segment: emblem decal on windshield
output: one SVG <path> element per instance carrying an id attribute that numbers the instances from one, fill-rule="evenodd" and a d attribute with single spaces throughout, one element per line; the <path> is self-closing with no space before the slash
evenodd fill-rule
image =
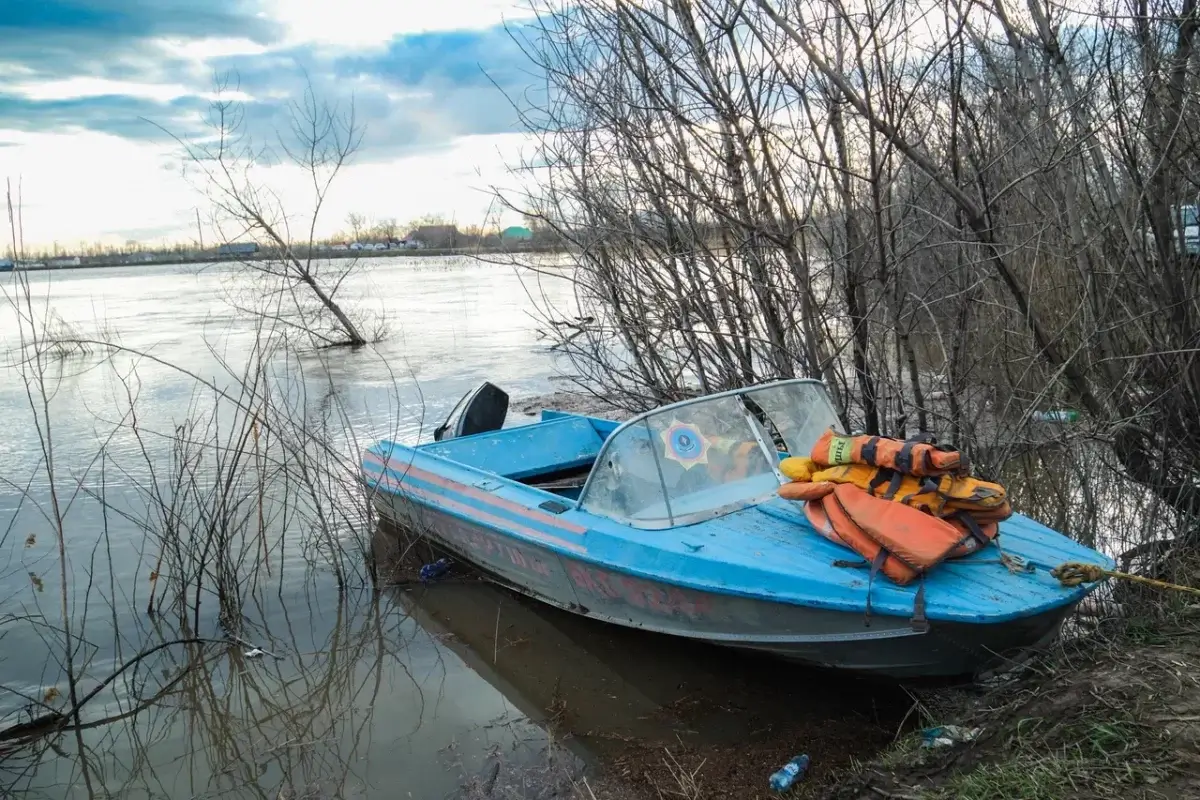
<path id="1" fill-rule="evenodd" d="M 694 425 L 681 422 L 676 419 L 660 434 L 665 444 L 665 454 L 668 459 L 678 462 L 687 469 L 699 464 L 708 464 L 708 452 L 711 444 Z"/>

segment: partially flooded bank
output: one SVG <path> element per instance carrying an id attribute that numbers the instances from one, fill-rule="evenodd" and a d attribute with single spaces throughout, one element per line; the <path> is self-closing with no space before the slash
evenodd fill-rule
<path id="1" fill-rule="evenodd" d="M 426 587 L 412 576 L 379 590 L 358 580 L 360 528 L 335 527 L 314 538 L 305 518 L 266 518 L 280 533 L 261 558 L 258 538 L 237 553 L 257 585 L 226 602 L 206 576 L 182 620 L 161 613 L 165 585 L 180 576 L 155 570 L 161 520 L 146 516 L 146 490 L 155 484 L 134 440 L 102 413 L 115 387 L 104 352 L 63 365 L 54 401 L 60 486 L 84 486 L 65 514 L 69 589 L 81 626 L 76 629 L 77 681 L 84 697 L 142 651 L 185 638 L 140 660 L 84 706 L 80 721 L 35 740 L 0 740 L 0 786 L 50 800 L 87 794 L 97 797 L 330 798 L 552 798 L 767 797 L 767 777 L 799 751 L 813 756 L 812 769 L 796 797 L 853 787 L 859 763 L 890 753 L 894 764 L 914 762 L 905 733 L 925 725 L 970 718 L 919 687 L 870 682 L 585 620 L 526 600 L 461 571 Z M 479 379 L 493 379 L 513 391 L 515 411 L 533 413 L 544 406 L 619 417 L 622 411 L 553 394 L 554 358 L 521 314 L 527 295 L 520 281 L 494 270 L 428 264 L 374 274 L 390 298 L 422 295 L 406 320 L 421 337 L 397 337 L 375 351 L 302 358 L 311 400 L 295 418 L 320 422 L 330 406 L 346 409 L 348 433 L 336 443 L 356 459 L 356 443 L 382 436 L 415 442 Z M 48 708 L 69 711 L 54 604 L 60 589 L 53 534 L 40 516 L 50 480 L 38 472 L 38 442 L 30 426 L 14 425 L 0 446 L 6 458 L 0 476 L 25 489 L 0 492 L 9 561 L 0 578 L 6 600 L 0 668 L 0 728 L 23 722 Z M 53 285 L 56 305 L 84 316 L 92 303 L 122 328 L 126 342 L 203 373 L 222 371 L 221 361 L 197 359 L 195 343 L 218 325 L 228 364 L 255 345 L 255 332 L 203 305 L 215 296 L 214 277 L 163 273 L 97 277 L 79 271 Z M 1103 517 L 1116 528 L 1137 523 L 1094 474 L 1064 485 L 1046 480 L 1069 473 L 1051 460 L 1010 480 L 1015 490 L 1038 490 L 1021 501 L 1071 521 Z M 187 443 L 174 426 L 195 385 L 160 364 L 142 362 L 139 425 L 165 441 Z M 255 537 L 260 528 L 257 457 L 236 487 L 244 531 Z M 902 777 L 883 791 L 938 797 L 932 785 Z M 0 384 L 0 404 L 25 414 L 21 392 Z M 159 581 L 157 615 L 146 613 L 148 579 Z M 175 465 L 174 452 L 156 452 L 155 467 Z M 381 370 L 389 357 L 412 377 Z M 132 302 L 131 280 L 152 300 Z M 1176 774 L 1145 769 L 1138 773 L 1168 781 Z M 332 568 L 327 555 L 345 548 Z"/>
<path id="2" fill-rule="evenodd" d="M 443 555 L 390 526 L 381 526 L 376 545 L 392 551 L 390 579 L 410 614 L 506 698 L 520 715 L 548 731 L 548 740 L 573 757 L 511 764 L 500 753 L 477 774 L 464 776 L 466 790 L 485 784 L 495 771 L 497 781 L 559 783 L 555 795 L 525 794 L 512 797 L 587 797 L 584 780 L 598 798 L 650 798 L 695 788 L 694 797 L 731 798 L 767 797 L 766 777 L 801 749 L 813 757 L 815 779 L 835 774 L 889 746 L 908 714 L 912 700 L 899 684 L 874 681 L 609 624 L 562 611 L 495 585 L 461 563 L 446 577 L 425 586 L 416 577 L 420 565 Z M 407 555 L 396 558 L 397 547 Z"/>

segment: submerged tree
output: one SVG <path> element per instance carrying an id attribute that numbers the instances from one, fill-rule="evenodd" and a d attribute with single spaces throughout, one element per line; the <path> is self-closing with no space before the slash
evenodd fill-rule
<path id="1" fill-rule="evenodd" d="M 359 259 L 322 259 L 316 239 L 317 224 L 332 185 L 362 143 L 363 131 L 351 102 L 346 108 L 319 100 L 310 83 L 301 98 L 288 104 L 288 131 L 278 131 L 275 146 L 260 146 L 247 129 L 244 105 L 228 98 L 228 85 L 222 83 L 209 110 L 209 136 L 193 140 L 173 136 L 184 151 L 191 177 L 212 204 L 211 222 L 229 254 L 241 257 L 238 262 L 249 282 L 238 286 L 229 296 L 236 309 L 267 319 L 310 338 L 316 346 L 361 346 L 378 337 L 382 331 L 365 329 L 366 321 L 344 307 L 338 293 L 347 279 L 362 267 Z M 311 190 L 306 216 L 296 216 L 287 208 L 281 195 L 266 183 L 270 168 L 287 164 L 302 171 Z M 244 253 L 238 243 L 256 244 L 254 253 Z"/>

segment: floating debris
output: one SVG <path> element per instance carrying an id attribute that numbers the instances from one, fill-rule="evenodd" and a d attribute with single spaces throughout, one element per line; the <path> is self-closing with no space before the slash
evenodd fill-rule
<path id="1" fill-rule="evenodd" d="M 1063 424 L 1076 422 L 1079 418 L 1079 411 L 1068 409 L 1059 409 L 1061 410 L 1037 411 L 1032 413 L 1031 418 L 1035 422 Z"/>
<path id="2" fill-rule="evenodd" d="M 445 575 L 449 570 L 451 566 L 450 560 L 446 558 L 442 558 L 432 563 L 424 565 L 420 568 L 419 575 L 421 582 L 427 584 L 436 581 Z"/>

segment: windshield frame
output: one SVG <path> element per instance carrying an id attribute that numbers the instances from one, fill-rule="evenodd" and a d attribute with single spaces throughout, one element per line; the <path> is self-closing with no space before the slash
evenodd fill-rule
<path id="1" fill-rule="evenodd" d="M 650 530 L 662 530 L 684 526 L 726 515 L 740 509 L 759 504 L 777 494 L 777 486 L 789 481 L 779 470 L 780 452 L 771 441 L 763 436 L 765 430 L 745 401 L 746 396 L 753 398 L 753 393 L 770 388 L 803 385 L 812 385 L 818 389 L 836 419 L 836 413 L 823 380 L 807 378 L 797 378 L 770 382 L 699 396 L 649 410 L 626 420 L 608 436 L 601 448 L 576 503 L 576 509 L 635 528 Z M 660 489 L 668 515 L 666 520 L 641 520 L 589 510 L 586 505 L 599 472 L 597 467 L 603 463 L 612 446 L 628 429 L 638 426 L 650 431 L 648 419 L 683 408 L 728 397 L 736 398 L 761 452 L 766 456 L 779 483 L 769 491 L 701 511 L 680 515 L 672 514 L 670 507 L 670 493 L 663 479 L 657 452 L 653 451 L 660 482 Z"/>

